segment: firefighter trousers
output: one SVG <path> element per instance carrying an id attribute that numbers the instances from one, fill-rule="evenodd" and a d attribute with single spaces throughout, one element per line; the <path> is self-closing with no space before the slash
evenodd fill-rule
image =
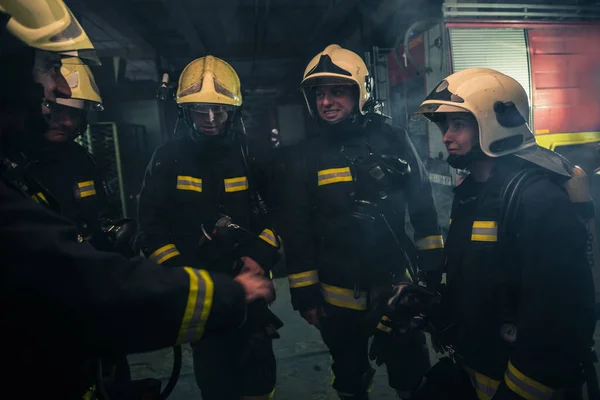
<path id="1" fill-rule="evenodd" d="M 332 370 L 334 377 L 332 387 L 337 391 L 341 398 L 347 398 L 357 400 L 368 399 L 367 395 L 374 372 L 368 357 L 369 336 L 365 328 L 365 320 L 367 311 L 359 311 L 325 304 L 319 318 L 321 335 L 330 352 L 332 359 Z M 430 368 L 429 355 L 424 335 L 420 332 L 415 331 L 393 341 L 389 350 L 391 354 L 386 365 L 389 385 L 401 395 L 411 392 L 418 387 L 423 377 Z"/>
<path id="2" fill-rule="evenodd" d="M 236 331 L 219 335 L 205 337 L 192 345 L 194 371 L 197 384 L 200 389 L 203 400 L 238 400 L 244 397 L 255 397 L 266 398 L 273 392 L 276 381 L 276 363 L 272 345 L 272 339 L 268 337 L 264 328 L 249 309 L 247 321 Z"/>
<path id="3" fill-rule="evenodd" d="M 478 384 L 469 375 L 464 368 L 454 362 L 448 357 L 441 357 L 439 361 L 433 366 L 427 375 L 426 383 L 411 400 L 452 400 L 456 399 L 467 400 L 476 400 L 484 398 L 496 398 L 493 393 L 487 393 L 482 389 L 478 395 L 474 385 Z M 557 392 L 549 400 L 583 400 L 581 387 L 576 387 L 568 390 Z M 502 391 L 502 394 L 498 393 L 497 396 L 504 400 L 519 400 L 523 398 L 505 387 L 501 387 L 498 391 Z"/>

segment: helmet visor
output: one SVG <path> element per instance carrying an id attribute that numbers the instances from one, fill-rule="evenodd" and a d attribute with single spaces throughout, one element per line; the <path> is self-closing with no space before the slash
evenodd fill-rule
<path id="1" fill-rule="evenodd" d="M 234 106 L 218 104 L 196 103 L 181 104 L 187 111 L 190 119 L 195 129 L 203 133 L 210 135 L 222 133 L 225 128 L 225 124 L 233 113 L 236 107 Z"/>
<path id="2" fill-rule="evenodd" d="M 446 104 L 427 103 L 429 104 L 422 104 L 421 107 L 410 117 L 414 121 L 422 121 L 438 123 L 439 122 L 446 119 L 445 114 L 448 113 L 468 113 L 469 111 L 465 109 L 460 107 Z"/>
<path id="3" fill-rule="evenodd" d="M 191 112 L 202 114 L 216 114 L 229 113 L 233 111 L 237 107 L 230 105 L 217 104 L 199 103 L 182 103 L 181 106 Z"/>

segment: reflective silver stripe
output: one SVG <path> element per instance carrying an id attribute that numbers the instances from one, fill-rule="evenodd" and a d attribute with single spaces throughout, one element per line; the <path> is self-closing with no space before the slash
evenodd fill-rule
<path id="1" fill-rule="evenodd" d="M 353 180 L 349 166 L 343 168 L 335 168 L 323 170 L 318 171 L 318 185 L 320 186 L 340 182 L 350 182 Z"/>
<path id="2" fill-rule="evenodd" d="M 262 232 L 259 236 L 260 238 L 269 244 L 274 247 L 278 247 L 277 241 L 273 232 L 274 231 L 268 230 L 270 229 L 266 229 L 262 231 Z"/>
<path id="3" fill-rule="evenodd" d="M 367 292 L 358 292 L 358 298 L 355 298 L 354 290 L 327 285 L 322 283 L 322 291 L 325 301 L 330 304 L 340 307 L 345 308 L 359 310 L 366 310 L 367 306 L 368 295 Z"/>
<path id="4" fill-rule="evenodd" d="M 469 368 L 465 366 L 465 370 L 469 376 L 471 380 L 472 384 L 476 391 L 479 400 L 490 400 L 495 394 L 501 382 L 488 377 Z"/>
<path id="5" fill-rule="evenodd" d="M 206 322 L 210 314 L 214 293 L 214 284 L 209 274 L 203 270 L 199 270 L 184 266 L 184 270 L 188 273 L 190 281 L 188 299 L 177 342 L 179 344 L 193 342 L 201 339 L 204 332 Z"/>
<path id="6" fill-rule="evenodd" d="M 474 221 L 473 224 L 471 240 L 476 241 L 495 242 L 497 241 L 498 227 L 498 223 L 495 221 Z"/>
<path id="7" fill-rule="evenodd" d="M 440 249 L 444 247 L 443 239 L 442 235 L 435 235 L 431 236 L 425 237 L 416 241 L 416 246 L 418 250 L 423 250 Z"/>
<path id="8" fill-rule="evenodd" d="M 224 180 L 224 185 L 226 193 L 227 192 L 233 192 L 247 190 L 248 188 L 248 182 L 247 177 L 243 176 L 244 177 L 229 178 Z"/>
<path id="9" fill-rule="evenodd" d="M 176 188 L 180 190 L 187 190 L 191 191 L 202 192 L 202 179 L 189 176 L 177 176 L 177 183 Z"/>
<path id="10" fill-rule="evenodd" d="M 505 383 L 510 389 L 522 397 L 529 400 L 547 400 L 551 398 L 555 392 L 554 390 L 528 377 L 521 372 L 509 361 L 509 365 L 505 375 Z"/>
<path id="11" fill-rule="evenodd" d="M 289 284 L 290 288 L 298 288 L 312 285 L 320 283 L 319 282 L 318 274 L 317 270 L 312 270 L 304 272 L 295 274 L 289 274 L 288 276 Z"/>
<path id="12" fill-rule="evenodd" d="M 149 260 L 154 262 L 158 264 L 161 264 L 169 259 L 174 257 L 180 254 L 174 244 L 168 244 L 160 248 L 153 252 L 149 258 Z"/>

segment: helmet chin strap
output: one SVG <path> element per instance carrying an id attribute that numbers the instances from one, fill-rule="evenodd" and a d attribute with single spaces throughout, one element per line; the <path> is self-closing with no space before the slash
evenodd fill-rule
<path id="1" fill-rule="evenodd" d="M 488 157 L 481 149 L 479 143 L 476 143 L 472 149 L 467 153 L 463 155 L 449 155 L 446 160 L 450 166 L 456 169 L 470 170 L 472 166 L 475 161 L 482 160 Z"/>

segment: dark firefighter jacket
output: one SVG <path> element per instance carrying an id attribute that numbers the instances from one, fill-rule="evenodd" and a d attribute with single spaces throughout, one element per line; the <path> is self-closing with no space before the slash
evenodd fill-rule
<path id="1" fill-rule="evenodd" d="M 211 270 L 235 275 L 240 256 L 250 256 L 268 272 L 279 259 L 278 241 L 268 223 L 253 212 L 252 196 L 262 175 L 256 164 L 248 159 L 250 171 L 246 168 L 240 146 L 233 142 L 228 145 L 194 141 L 187 136 L 166 143 L 156 150 L 148 167 L 140 196 L 139 219 L 144 238 L 142 250 L 149 259 L 159 264 L 176 265 L 183 263 L 191 265 L 202 265 Z M 225 236 L 215 235 L 212 241 L 203 239 L 202 226 L 210 234 L 219 215 L 226 215 L 232 218 L 232 222 L 257 234 L 252 235 L 241 232 L 231 232 Z"/>
<path id="2" fill-rule="evenodd" d="M 238 283 L 224 276 L 190 268 L 164 268 L 143 258 L 126 259 L 117 254 L 98 251 L 87 242 L 79 242 L 76 228 L 70 221 L 31 199 L 22 189 L 23 185 L 8 178 L 3 169 L 0 173 L 0 251 L 2 258 L 0 265 L 0 305 L 2 317 L 2 358 L 8 367 L 1 376 L 7 390 L 18 388 L 22 391 L 45 393 L 68 399 L 80 398 L 90 385 L 82 366 L 90 358 L 149 351 L 198 340 L 206 332 L 218 333 L 239 327 L 244 322 L 246 311 L 244 290 Z M 31 374 L 32 364 L 37 372 Z"/>
<path id="3" fill-rule="evenodd" d="M 421 269 L 440 269 L 443 243 L 439 228 L 431 187 L 424 168 L 412 144 L 405 131 L 385 123 L 382 118 L 373 115 L 367 125 L 351 124 L 336 125 L 291 150 L 282 173 L 282 200 L 279 230 L 285 247 L 293 308 L 302 311 L 316 307 L 323 300 L 337 306 L 359 310 L 366 309 L 366 291 L 371 285 L 384 283 L 379 280 L 383 271 L 397 271 L 398 275 L 403 275 L 406 262 L 397 245 L 387 230 L 366 233 L 359 222 L 348 214 L 353 210 L 355 194 L 357 190 L 356 173 L 352 160 L 360 160 L 368 155 L 370 146 L 377 154 L 392 154 L 408 162 L 411 168 L 405 188 L 388 197 L 387 220 L 406 251 L 411 246 L 410 240 L 405 235 L 405 215 L 407 207 L 414 230 L 415 245 L 418 250 Z M 361 237 L 370 242 L 366 245 L 369 261 L 360 261 L 351 248 L 362 247 L 361 243 L 353 243 L 353 237 Z"/>
<path id="4" fill-rule="evenodd" d="M 44 203 L 55 201 L 51 207 L 77 224 L 80 233 L 83 237 L 90 238 L 100 229 L 100 220 L 112 214 L 109 205 L 104 183 L 99 170 L 92 157 L 83 147 L 74 142 L 70 141 L 63 143 L 52 143 L 42 139 L 31 138 L 25 143 L 20 145 L 6 155 L 19 166 L 20 172 L 25 180 L 30 182 L 35 181 L 43 190 L 31 193 L 32 198 L 36 201 Z M 47 198 L 48 194 L 53 198 Z"/>
<path id="5" fill-rule="evenodd" d="M 586 230 L 579 222 L 565 190 L 549 177 L 532 184 L 524 189 L 516 218 L 508 229 L 507 238 L 509 245 L 500 251 L 498 237 L 502 187 L 510 176 L 523 168 L 534 168 L 529 164 L 508 159 L 497 165 L 486 183 L 477 183 L 470 176 L 456 188 L 446 249 L 447 294 L 446 303 L 457 319 L 452 341 L 471 374 L 477 374 L 477 390 L 492 395 L 500 384 L 526 399 L 549 399 L 554 389 L 565 388 L 575 384 L 580 372 L 581 353 L 589 347 L 594 327 L 594 295 L 590 270 L 586 260 Z M 502 293 L 506 292 L 503 282 L 508 282 L 515 311 L 513 321 L 517 329 L 516 341 L 512 345 L 501 336 L 501 325 L 506 322 L 501 311 L 505 306 Z"/>

